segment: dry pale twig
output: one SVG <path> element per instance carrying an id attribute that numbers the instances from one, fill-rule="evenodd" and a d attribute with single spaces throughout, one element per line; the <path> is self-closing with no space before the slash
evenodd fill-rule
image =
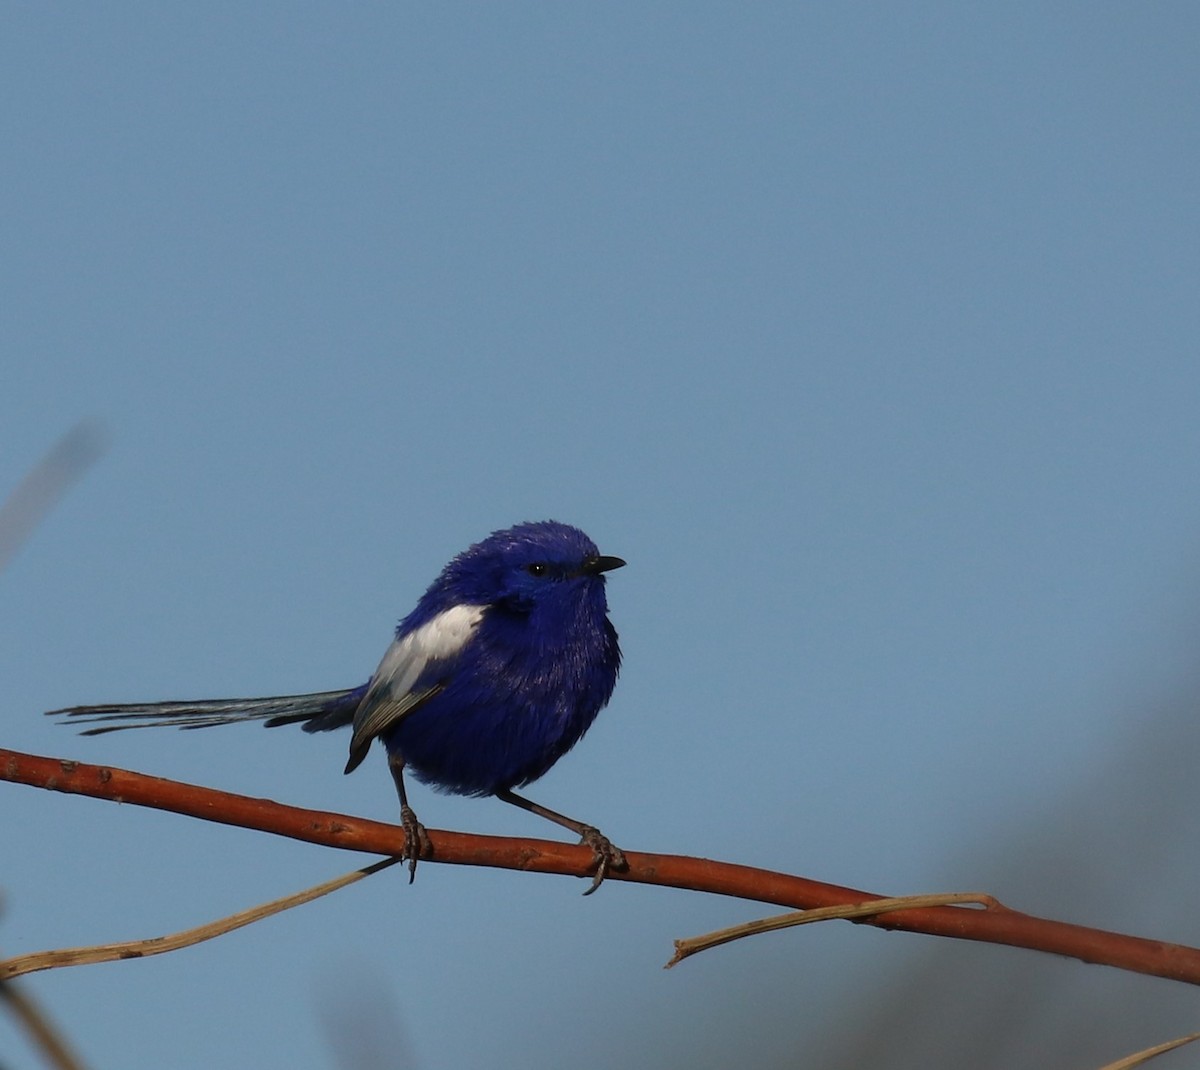
<path id="1" fill-rule="evenodd" d="M 1200 1033 L 1194 1033 L 1155 1046 L 1133 1054 L 1101 1067 L 1100 1070 L 1131 1070 L 1160 1055 L 1176 1049 L 1192 1042 L 1200 1038 Z"/>
<path id="2" fill-rule="evenodd" d="M 31 953 L 0 961 L 0 983 L 22 975 L 48 969 L 146 957 L 171 951 L 203 942 L 321 897 L 358 881 L 400 861 L 400 857 L 392 857 L 318 885 L 200 926 L 172 934 L 132 941 Z"/>
<path id="3" fill-rule="evenodd" d="M 348 816 L 307 810 L 122 770 L 0 749 L 0 780 L 156 808 L 320 844 L 388 856 L 403 853 L 403 828 Z M 945 906 L 905 909 L 858 919 L 856 924 L 1028 948 L 1193 984 L 1200 984 L 1200 949 L 1038 918 L 996 904 L 979 910 Z M 740 897 L 798 910 L 872 902 L 884 897 L 864 891 L 755 868 L 697 858 L 626 851 L 627 869 L 609 874 L 608 882 L 631 881 Z M 537 840 L 479 836 L 431 830 L 427 861 L 557 873 L 591 878 L 594 861 L 589 847 Z"/>
<path id="4" fill-rule="evenodd" d="M 1003 908 L 994 897 L 981 893 L 944 893 L 877 899 L 854 905 L 845 905 L 792 912 L 752 921 L 694 937 L 675 941 L 675 954 L 663 967 L 669 969 L 693 954 L 750 936 L 822 921 L 860 919 L 900 910 L 942 906 L 958 906 L 974 904 L 990 908 Z"/>

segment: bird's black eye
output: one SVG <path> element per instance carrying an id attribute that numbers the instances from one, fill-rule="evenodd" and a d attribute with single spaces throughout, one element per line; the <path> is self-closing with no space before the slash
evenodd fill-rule
<path id="1" fill-rule="evenodd" d="M 531 575 L 537 577 L 544 576 L 547 572 L 547 566 L 543 563 L 532 563 L 526 566 L 526 571 Z"/>

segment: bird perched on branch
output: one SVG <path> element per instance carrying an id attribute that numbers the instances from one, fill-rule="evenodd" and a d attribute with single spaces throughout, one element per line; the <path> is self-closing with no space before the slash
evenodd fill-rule
<path id="1" fill-rule="evenodd" d="M 358 688 L 293 696 L 71 707 L 50 712 L 94 725 L 84 735 L 137 727 L 199 728 L 261 719 L 269 727 L 299 722 L 308 733 L 352 726 L 346 774 L 360 765 L 375 738 L 383 742 L 401 806 L 411 878 L 430 842 L 408 802 L 403 773 L 406 767 L 419 779 L 446 793 L 496 797 L 572 830 L 594 851 L 596 867 L 589 895 L 612 868 L 624 867 L 624 854 L 595 828 L 538 805 L 512 791 L 539 778 L 582 737 L 609 699 L 618 676 L 620 654 L 616 631 L 608 618 L 604 574 L 625 564 L 620 558 L 603 555 L 579 528 L 544 520 L 497 531 L 452 559 L 396 629 L 395 637 L 370 680 Z"/>

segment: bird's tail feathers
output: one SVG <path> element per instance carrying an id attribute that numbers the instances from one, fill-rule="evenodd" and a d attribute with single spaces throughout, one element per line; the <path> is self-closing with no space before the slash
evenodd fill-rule
<path id="1" fill-rule="evenodd" d="M 365 687 L 353 689 L 291 696 L 72 707 L 49 711 L 48 715 L 74 719 L 68 723 L 95 725 L 82 731 L 81 735 L 97 735 L 131 728 L 170 727 L 193 729 L 260 720 L 270 727 L 301 722 L 306 731 L 324 731 L 352 723 L 355 710 L 365 691 Z"/>

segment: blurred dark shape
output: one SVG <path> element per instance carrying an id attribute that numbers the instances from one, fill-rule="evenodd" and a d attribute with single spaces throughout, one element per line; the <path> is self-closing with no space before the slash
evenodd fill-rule
<path id="1" fill-rule="evenodd" d="M 927 942 L 900 967 L 868 976 L 838 1018 L 831 1018 L 817 1058 L 805 1051 L 809 1042 L 800 1040 L 796 1049 L 810 1068 L 870 1067 L 874 1070 L 944 1067 L 1007 1068 L 1095 1067 L 1197 1029 L 1196 994 L 1194 987 L 1025 951 L 943 940 Z M 1130 710 L 1128 738 L 1109 764 L 1072 785 L 1030 825 L 1018 825 L 982 848 L 983 858 L 958 860 L 951 883 L 984 888 L 1015 908 L 1086 925 L 1195 946 L 1200 942 L 1200 926 L 1194 906 L 1200 879 L 1200 778 L 1195 774 L 1200 746 L 1200 680 L 1192 679 L 1167 698 Z M 1154 1061 L 1154 1066 L 1195 1066 L 1196 1053 L 1189 1048 Z"/>
<path id="2" fill-rule="evenodd" d="M 93 421 L 81 421 L 64 435 L 18 485 L 0 507 L 0 570 L 6 567 L 21 545 L 65 493 L 103 453 L 106 447 L 106 437 L 101 426 Z"/>
<path id="3" fill-rule="evenodd" d="M 403 1070 L 418 1066 L 410 1047 L 408 1034 L 389 982 L 381 976 L 372 976 L 372 968 L 359 964 L 329 971 L 339 979 L 331 991 L 322 991 L 319 1004 L 320 1017 L 337 1065 L 342 1070 Z"/>
<path id="4" fill-rule="evenodd" d="M 37 1051 L 44 1057 L 45 1065 L 53 1070 L 83 1070 L 84 1065 L 60 1029 L 56 1026 L 34 998 L 25 988 L 10 980 L 0 981 L 0 1005 L 4 1006 L 26 1033 Z"/>
<path id="5" fill-rule="evenodd" d="M 964 1070 L 1091 1070 L 1200 1028 L 1196 987 L 1023 949 L 886 932 L 836 922 L 757 938 L 736 954 L 753 955 L 763 968 L 756 976 L 741 964 L 698 961 L 679 968 L 729 972 L 738 982 L 715 1002 L 697 1000 L 693 1016 L 684 1024 L 649 1019 L 632 1042 L 650 1054 L 642 1065 L 710 1070 L 744 1063 L 758 1070 Z M 1019 816 L 996 819 L 948 844 L 945 864 L 913 892 L 985 890 L 1013 908 L 1053 919 L 1200 947 L 1200 919 L 1194 906 L 1200 878 L 1200 677 L 1194 666 L 1200 628 L 1183 627 L 1157 660 L 1164 671 L 1158 692 L 1138 696 L 1131 687 L 1119 700 L 1124 728 L 1113 732 L 1111 715 L 1096 718 L 1112 740 L 1106 756 L 1080 771 L 1076 754 L 1064 754 L 1065 776 L 1037 792 L 1039 805 L 1030 803 L 1028 785 L 1012 789 Z M 1151 1061 L 1164 1069 L 1200 1066 L 1195 1044 Z M 1030 748 L 1049 745 L 1033 737 Z"/>

